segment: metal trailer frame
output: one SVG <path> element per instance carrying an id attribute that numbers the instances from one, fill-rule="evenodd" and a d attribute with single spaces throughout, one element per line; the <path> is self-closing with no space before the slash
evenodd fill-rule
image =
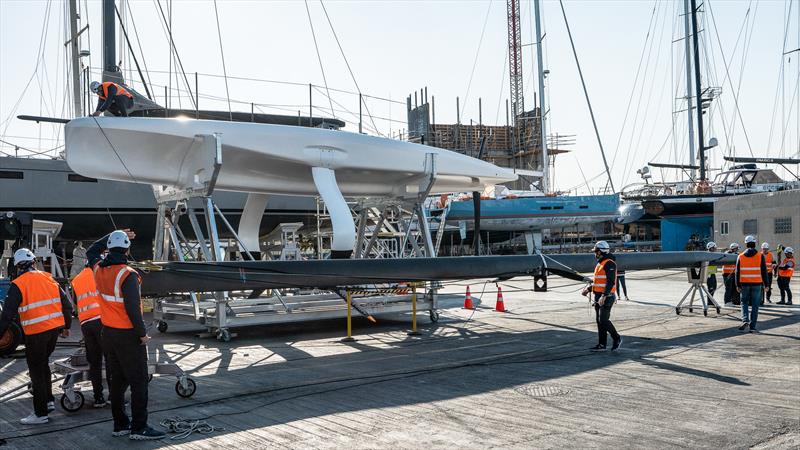
<path id="1" fill-rule="evenodd" d="M 59 382 L 63 393 L 60 399 L 60 403 L 63 409 L 68 412 L 76 412 L 84 406 L 85 398 L 81 390 L 81 385 L 90 382 L 88 365 L 77 365 L 72 363 L 72 356 L 54 361 L 49 365 L 53 376 L 52 383 Z M 176 363 L 148 363 L 149 382 L 153 379 L 153 375 L 174 375 L 177 379 L 175 387 L 176 394 L 183 398 L 190 398 L 196 391 L 197 387 L 196 382 L 183 371 Z M 22 396 L 32 391 L 31 381 L 13 388 L 5 392 L 0 393 L 0 404 Z M 104 380 L 106 379 L 105 368 L 102 375 Z"/>
<path id="2" fill-rule="evenodd" d="M 705 283 L 708 275 L 708 262 L 703 262 L 699 269 L 695 268 L 687 268 L 687 279 L 690 286 L 689 288 L 675 308 L 676 315 L 680 315 L 683 309 L 687 309 L 691 314 L 694 308 L 695 296 L 699 297 L 704 316 L 708 316 L 708 309 L 713 306 L 716 310 L 717 314 L 721 314 L 721 307 L 708 290 Z M 688 306 L 683 306 L 688 297 L 690 298 Z"/>
<path id="3" fill-rule="evenodd" d="M 222 166 L 221 135 L 196 135 L 193 146 L 199 155 L 192 170 L 196 174 L 185 186 L 167 187 L 153 187 L 158 207 L 153 259 L 166 261 L 173 251 L 180 262 L 189 258 L 202 258 L 206 261 L 224 262 L 224 254 L 219 236 L 217 215 L 233 237 L 233 241 L 245 258 L 253 259 L 249 250 L 212 198 L 218 174 Z M 270 296 L 251 298 L 250 293 L 215 292 L 210 294 L 182 293 L 154 300 L 153 313 L 159 331 L 166 332 L 172 320 L 194 321 L 207 328 L 208 333 L 227 343 L 233 336 L 229 328 L 347 317 L 347 307 L 342 292 L 321 292 L 288 294 L 277 291 L 270 292 Z M 400 204 L 413 204 L 411 219 L 406 227 L 403 245 L 411 243 L 414 256 L 436 256 L 423 204 L 436 178 L 435 154 L 429 154 L 425 161 L 425 172 L 419 179 L 419 187 L 412 197 L 375 204 L 370 207 L 381 206 L 379 223 L 384 222 L 386 211 Z M 412 295 L 392 292 L 358 299 L 353 306 L 357 309 L 365 308 L 376 314 L 403 313 L 427 309 L 432 321 L 438 321 L 438 290 L 442 285 L 437 282 L 428 283 L 425 295 L 418 295 L 417 308 L 412 305 Z M 365 231 L 367 213 L 360 215 L 355 258 L 366 257 L 376 242 L 377 232 L 368 240 Z M 177 222 L 183 214 L 187 216 L 197 241 L 192 243 L 180 229 Z M 201 201 L 208 239 L 204 236 L 196 213 L 189 204 L 193 201 Z M 416 219 L 419 232 L 411 236 L 411 222 Z"/>

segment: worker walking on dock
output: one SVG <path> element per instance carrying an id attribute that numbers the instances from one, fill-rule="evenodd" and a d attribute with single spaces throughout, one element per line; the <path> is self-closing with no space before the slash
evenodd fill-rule
<path id="1" fill-rule="evenodd" d="M 751 333 L 758 333 L 757 327 L 758 311 L 762 296 L 762 289 L 769 289 L 767 285 L 767 269 L 765 256 L 756 250 L 756 238 L 750 235 L 745 238 L 746 250 L 738 256 L 735 272 L 735 279 L 737 291 L 741 293 L 741 301 L 742 323 L 738 330 L 743 331 L 749 326 Z"/>
<path id="2" fill-rule="evenodd" d="M 707 277 L 706 284 L 709 292 L 713 297 L 713 295 L 717 288 L 717 281 L 716 274 L 717 266 L 713 265 L 709 265 L 707 268 Z M 717 247 L 715 242 L 712 241 L 707 243 L 706 248 L 708 252 L 717 252 Z"/>
<path id="3" fill-rule="evenodd" d="M 87 266 L 73 278 L 71 282 L 76 299 L 79 319 L 85 347 L 87 360 L 89 364 L 89 377 L 92 384 L 94 397 L 94 408 L 100 408 L 107 405 L 103 392 L 102 372 L 103 368 L 103 353 L 101 337 L 102 328 L 101 317 L 101 299 L 94 278 L 93 270 Z"/>
<path id="4" fill-rule="evenodd" d="M 109 377 L 109 398 L 111 402 L 114 425 L 113 436 L 130 435 L 131 440 L 149 440 L 162 438 L 166 433 L 151 428 L 147 422 L 148 384 L 147 343 L 150 339 L 143 321 L 140 294 L 141 279 L 138 273 L 126 264 L 133 233 L 120 230 L 116 230 L 103 239 L 94 243 L 87 252 L 90 262 L 96 262 L 94 268 L 95 280 L 101 300 L 102 341 L 107 360 L 106 364 Z M 127 417 L 124 406 L 124 393 L 130 385 L 132 418 Z M 100 260 L 100 254 L 107 249 L 106 257 Z"/>
<path id="5" fill-rule="evenodd" d="M 48 414 L 55 409 L 49 358 L 55 349 L 58 337 L 68 337 L 72 316 L 72 306 L 57 283 L 49 273 L 35 270 L 35 256 L 29 249 L 21 248 L 14 253 L 14 263 L 17 276 L 13 279 L 5 301 L 0 321 L 0 337 L 5 333 L 14 317 L 18 314 L 25 338 L 26 358 L 29 371 L 33 395 L 34 412 L 19 421 L 26 425 L 44 424 L 49 421 Z"/>
<path id="6" fill-rule="evenodd" d="M 736 305 L 740 304 L 739 293 L 736 286 L 734 274 L 735 270 L 735 264 L 730 265 L 723 265 L 723 283 L 725 288 L 724 299 L 724 303 L 727 304 L 732 303 Z M 740 248 L 738 243 L 731 243 L 727 252 L 725 253 L 732 254 L 738 254 Z"/>
<path id="7" fill-rule="evenodd" d="M 128 117 L 128 112 L 134 105 L 134 98 L 131 93 L 119 84 L 112 82 L 101 82 L 93 81 L 90 86 L 91 91 L 98 95 L 99 99 L 96 110 L 91 116 L 98 116 L 103 112 L 107 110 L 116 116 Z"/>
<path id="8" fill-rule="evenodd" d="M 617 268 L 615 258 L 610 252 L 610 245 L 605 241 L 598 241 L 593 249 L 598 262 L 594 271 L 594 275 L 591 287 L 584 288 L 583 295 L 587 295 L 591 292 L 594 297 L 594 306 L 596 313 L 596 321 L 598 329 L 598 344 L 589 350 L 595 351 L 604 351 L 607 346 L 607 336 L 611 335 L 613 342 L 611 350 L 615 351 L 620 347 L 622 339 L 610 320 L 611 309 L 615 301 Z"/>
<path id="9" fill-rule="evenodd" d="M 777 304 L 785 304 L 792 305 L 792 293 L 790 289 L 790 285 L 796 264 L 792 247 L 786 247 L 784 250 L 785 256 L 781 264 L 777 267 L 778 275 L 777 284 L 779 288 L 781 299 Z"/>

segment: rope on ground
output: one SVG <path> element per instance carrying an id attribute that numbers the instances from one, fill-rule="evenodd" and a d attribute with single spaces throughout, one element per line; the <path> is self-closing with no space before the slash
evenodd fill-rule
<path id="1" fill-rule="evenodd" d="M 224 431 L 225 429 L 221 427 L 216 427 L 203 420 L 186 419 L 179 416 L 173 416 L 160 421 L 160 425 L 165 428 L 166 428 L 169 433 L 178 433 L 175 435 L 170 437 L 171 440 L 176 440 L 185 439 L 195 432 L 198 433 L 207 435 L 216 431 Z"/>

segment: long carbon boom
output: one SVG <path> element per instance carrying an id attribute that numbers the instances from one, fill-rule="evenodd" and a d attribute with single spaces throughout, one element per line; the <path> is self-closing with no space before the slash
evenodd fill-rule
<path id="1" fill-rule="evenodd" d="M 369 284 L 443 280 L 460 280 L 482 278 L 508 278 L 531 275 L 543 269 L 550 270 L 555 274 L 591 272 L 595 265 L 594 254 L 568 254 L 564 255 L 481 256 L 399 259 L 360 259 L 338 260 L 201 262 L 171 262 L 150 264 L 143 272 L 142 294 L 152 296 L 184 292 L 199 292 L 302 287 L 331 288 Z M 625 270 L 638 270 L 693 267 L 705 261 L 714 264 L 734 264 L 736 255 L 702 252 L 658 252 L 654 253 L 621 253 L 616 255 L 618 267 Z"/>

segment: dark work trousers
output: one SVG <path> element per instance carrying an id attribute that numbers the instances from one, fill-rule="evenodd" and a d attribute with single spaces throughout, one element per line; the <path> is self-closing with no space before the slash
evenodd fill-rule
<path id="1" fill-rule="evenodd" d="M 617 286 L 617 290 L 618 292 L 623 294 L 626 299 L 627 299 L 628 295 L 627 294 L 627 290 L 625 276 L 624 274 L 619 274 L 618 273 L 616 282 Z"/>
<path id="2" fill-rule="evenodd" d="M 609 333 L 614 341 L 618 341 L 620 337 L 610 319 L 611 310 L 615 299 L 611 296 L 607 297 L 602 307 L 595 303 L 596 317 L 596 321 L 598 329 L 598 343 L 603 346 L 607 346 L 607 337 Z M 595 292 L 594 297 L 596 302 L 600 298 L 602 294 Z"/>
<path id="3" fill-rule="evenodd" d="M 54 400 L 52 392 L 52 382 L 51 373 L 49 365 L 49 357 L 54 351 L 61 328 L 57 328 L 40 333 L 25 336 L 26 358 L 32 386 L 33 395 L 34 411 L 37 416 L 42 417 L 48 415 L 47 403 Z"/>
<path id="4" fill-rule="evenodd" d="M 122 95 L 116 95 L 112 104 L 108 107 L 108 111 L 112 113 L 115 116 L 128 117 L 128 110 L 132 108 L 134 103 L 132 99 L 126 96 Z"/>
<path id="5" fill-rule="evenodd" d="M 708 274 L 707 282 L 706 282 L 709 293 L 713 296 L 713 295 L 717 288 L 717 279 L 715 274 L 710 274 L 709 276 Z"/>
<path id="6" fill-rule="evenodd" d="M 773 275 L 771 271 L 767 270 L 767 279 L 765 284 L 770 288 L 769 290 L 765 289 L 762 290 L 762 297 L 761 304 L 765 303 L 764 302 L 764 298 L 765 298 L 769 301 L 771 298 L 771 288 L 773 279 Z"/>
<path id="7" fill-rule="evenodd" d="M 736 305 L 740 305 L 740 298 L 739 293 L 736 288 L 735 281 L 735 275 L 733 274 L 726 275 L 728 276 L 723 275 L 725 288 L 724 303 L 732 303 Z"/>
<path id="8" fill-rule="evenodd" d="M 102 331 L 102 342 L 105 353 L 109 385 L 109 399 L 111 406 L 115 429 L 126 428 L 129 424 L 133 432 L 142 430 L 147 424 L 148 383 L 147 360 L 147 348 L 141 342 L 132 329 L 120 329 L 104 327 Z M 124 403 L 124 395 L 129 386 L 131 391 L 130 403 L 132 416 L 130 420 L 125 412 Z"/>
<path id="9" fill-rule="evenodd" d="M 90 367 L 89 372 L 89 376 L 93 389 L 94 399 L 97 400 L 103 396 L 103 382 L 102 378 L 103 360 L 103 350 L 101 338 L 102 324 L 99 317 L 81 324 L 81 328 L 86 349 L 86 356 Z"/>
<path id="10" fill-rule="evenodd" d="M 781 299 L 782 303 L 784 300 L 788 303 L 792 303 L 792 293 L 790 289 L 790 285 L 791 277 L 781 277 L 779 276 L 777 280 L 777 284 L 780 291 Z"/>

